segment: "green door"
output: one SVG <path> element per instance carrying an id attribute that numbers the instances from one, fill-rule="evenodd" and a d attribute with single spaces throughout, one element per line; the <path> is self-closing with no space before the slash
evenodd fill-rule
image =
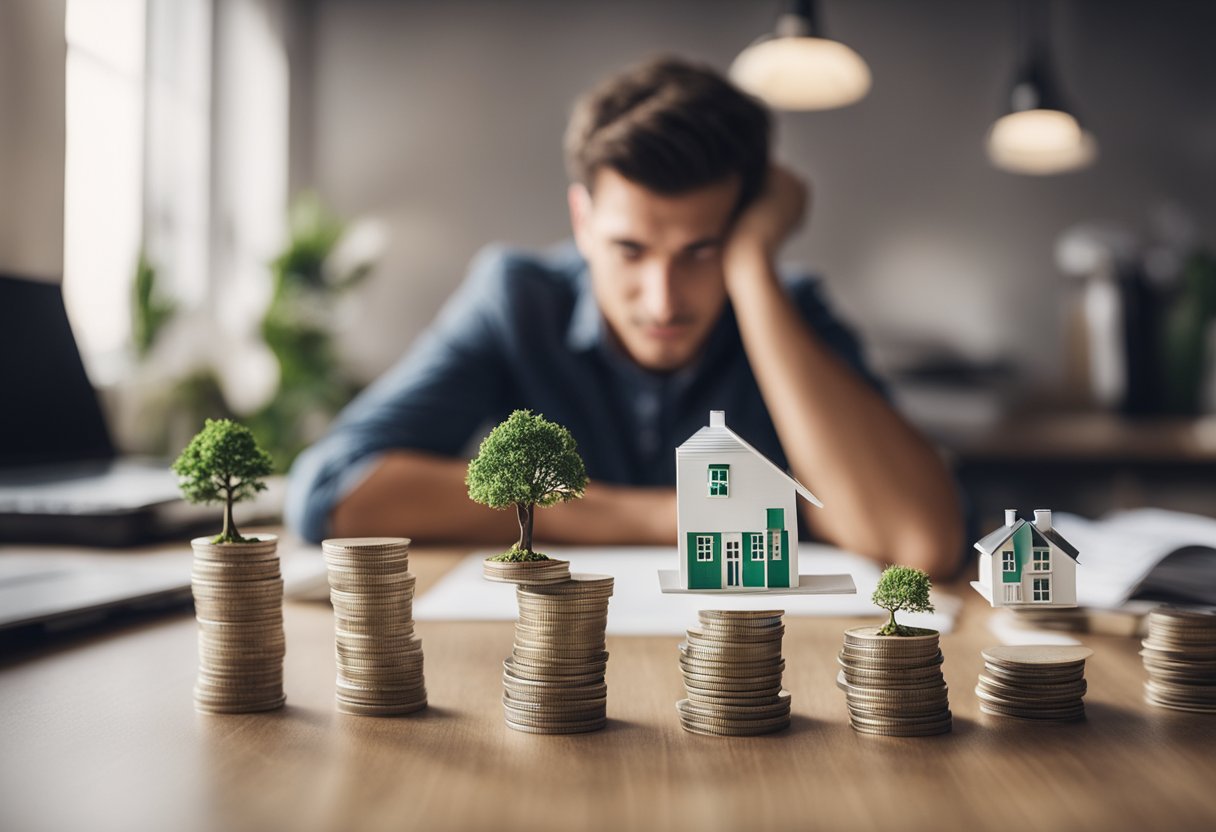
<path id="1" fill-rule="evenodd" d="M 765 536 L 768 559 L 768 587 L 773 588 L 784 588 L 790 586 L 789 549 L 788 533 L 784 528 L 784 509 L 770 507 L 767 511 L 767 529 Z"/>
<path id="2" fill-rule="evenodd" d="M 722 565 L 721 535 L 717 533 L 708 533 L 688 532 L 687 537 L 687 569 L 689 589 L 721 589 Z"/>
<path id="3" fill-rule="evenodd" d="M 742 536 L 743 544 L 743 567 L 744 585 L 750 587 L 762 587 L 766 585 L 765 566 L 767 562 L 765 542 L 765 534 L 761 532 L 744 532 Z"/>

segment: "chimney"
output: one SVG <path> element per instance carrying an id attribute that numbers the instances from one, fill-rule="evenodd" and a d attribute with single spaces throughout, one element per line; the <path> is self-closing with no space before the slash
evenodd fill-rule
<path id="1" fill-rule="evenodd" d="M 1017 509 L 1005 509 L 1005 525 L 1008 527 L 1012 527 L 1017 521 Z"/>
<path id="2" fill-rule="evenodd" d="M 725 416 L 724 411 L 718 410 L 710 411 L 710 416 L 709 427 L 725 427 Z"/>
<path id="3" fill-rule="evenodd" d="M 1050 509 L 1034 509 L 1035 518 L 1034 522 L 1036 527 L 1039 531 L 1049 531 L 1052 527 L 1052 513 Z"/>

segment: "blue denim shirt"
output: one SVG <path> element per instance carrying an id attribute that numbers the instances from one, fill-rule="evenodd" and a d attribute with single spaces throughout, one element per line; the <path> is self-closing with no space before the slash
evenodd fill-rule
<path id="1" fill-rule="evenodd" d="M 639 485 L 675 485 L 675 447 L 708 422 L 709 410 L 725 410 L 729 426 L 784 470 L 789 465 L 751 370 L 729 302 L 709 337 L 704 351 L 692 365 L 670 374 L 654 374 L 636 366 L 608 336 L 591 288 L 587 266 L 571 243 L 540 254 L 495 246 L 477 255 L 467 278 L 401 361 L 358 396 L 340 414 L 326 436 L 299 457 L 290 474 L 286 510 L 287 524 L 302 537 L 315 542 L 328 535 L 330 510 L 365 477 L 384 451 L 407 449 L 454 457 L 515 409 L 527 408 L 570 429 L 591 479 L 608 483 Z M 857 338 L 829 312 L 814 279 L 804 275 L 783 279 L 784 286 L 813 331 L 869 381 L 880 386 L 864 365 Z"/>

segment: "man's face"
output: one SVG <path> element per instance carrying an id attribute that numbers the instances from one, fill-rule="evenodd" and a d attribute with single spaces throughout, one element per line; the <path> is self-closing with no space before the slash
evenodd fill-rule
<path id="1" fill-rule="evenodd" d="M 632 182 L 609 168 L 597 172 L 592 194 L 580 184 L 571 185 L 568 195 L 576 243 L 589 265 L 594 294 L 602 314 L 617 341 L 638 365 L 654 372 L 668 372 L 686 366 L 697 355 L 721 313 L 727 297 L 720 260 L 741 186 L 736 177 L 677 196 L 660 195 Z"/>

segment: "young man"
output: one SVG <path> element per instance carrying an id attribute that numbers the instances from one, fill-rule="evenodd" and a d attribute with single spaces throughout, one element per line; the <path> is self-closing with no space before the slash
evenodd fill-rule
<path id="1" fill-rule="evenodd" d="M 300 457 L 291 475 L 287 521 L 304 536 L 407 535 L 418 541 L 502 542 L 512 538 L 514 517 L 470 502 L 464 482 L 469 441 L 517 408 L 528 408 L 570 428 L 592 479 L 584 499 L 545 510 L 537 532 L 547 540 L 585 543 L 675 543 L 676 531 L 674 448 L 707 422 L 709 410 L 725 410 L 728 424 L 779 466 L 787 468 L 824 501 L 826 508 L 803 510 L 804 527 L 823 540 L 878 559 L 948 573 L 959 563 L 962 523 L 952 478 L 933 449 L 893 410 L 864 368 L 856 340 L 827 310 L 812 279 L 781 280 L 775 264 L 779 248 L 804 220 L 808 190 L 793 174 L 769 162 L 769 113 L 710 69 L 665 58 L 626 70 L 578 100 L 566 137 L 569 207 L 576 244 L 539 255 L 494 248 L 479 255 L 466 281 L 402 362 L 352 402 L 323 440 Z"/>

